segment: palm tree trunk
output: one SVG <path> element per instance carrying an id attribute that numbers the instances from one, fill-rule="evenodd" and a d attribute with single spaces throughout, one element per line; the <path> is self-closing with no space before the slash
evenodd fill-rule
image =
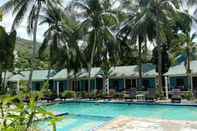
<path id="1" fill-rule="evenodd" d="M 163 88 L 162 79 L 162 54 L 161 47 L 160 32 L 160 23 L 159 25 L 160 19 L 159 6 L 157 6 L 156 11 L 156 16 L 157 20 L 156 25 L 156 40 L 158 52 L 158 86 L 160 94 L 163 95 L 163 91 L 162 86 Z M 157 5 L 159 5 L 159 0 L 155 1 L 157 2 Z"/>
<path id="2" fill-rule="evenodd" d="M 41 1 L 38 1 L 38 8 L 36 14 L 35 20 L 34 23 L 33 38 L 33 51 L 31 59 L 31 67 L 29 76 L 28 87 L 31 92 L 32 84 L 32 79 L 33 73 L 35 66 L 35 59 L 36 51 L 37 37 L 37 33 L 38 19 L 41 7 Z"/>
<path id="3" fill-rule="evenodd" d="M 91 70 L 93 63 L 95 50 L 96 44 L 96 31 L 94 31 L 94 41 L 92 50 L 90 58 L 90 64 L 88 66 L 88 79 L 89 77 L 88 82 L 88 93 L 90 96 L 91 88 Z"/>
<path id="4" fill-rule="evenodd" d="M 141 61 L 142 57 L 141 59 L 142 49 L 142 42 L 139 42 L 139 43 L 138 47 L 139 45 L 138 53 L 138 57 L 139 61 L 138 59 L 139 71 L 139 87 L 141 90 L 142 86 L 142 59 Z"/>
<path id="5" fill-rule="evenodd" d="M 188 83 L 188 87 L 192 92 L 191 81 L 192 77 L 191 75 L 191 71 L 190 60 L 191 62 L 190 53 L 190 49 L 191 48 L 187 47 L 187 75 Z"/>
<path id="6" fill-rule="evenodd" d="M 104 77 L 103 80 L 104 94 L 105 92 L 108 96 L 109 94 L 109 78 L 108 77 Z"/>

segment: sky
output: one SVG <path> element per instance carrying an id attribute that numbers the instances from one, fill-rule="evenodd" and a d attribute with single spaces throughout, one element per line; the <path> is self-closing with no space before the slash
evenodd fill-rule
<path id="1" fill-rule="evenodd" d="M 17 33 L 18 37 L 26 39 L 32 40 L 32 35 L 28 35 L 26 32 L 28 31 L 26 31 L 27 23 L 25 18 L 23 22 L 22 21 L 19 27 L 17 27 Z M 1 25 L 6 28 L 6 31 L 9 32 L 10 32 L 10 31 L 14 17 L 11 13 L 6 13 L 5 15 L 4 13 L 3 20 L 4 21 L 0 22 L 0 26 Z M 47 29 L 47 24 L 43 25 L 39 25 L 38 28 L 37 37 L 37 39 L 40 43 L 43 39 L 43 34 Z M 0 0 L 0 6 L 4 4 L 7 0 Z M 197 25 L 193 25 L 193 30 L 192 32 L 196 31 L 194 30 L 197 29 Z M 72 0 L 64 0 L 64 5 L 65 5 L 70 1 Z M 190 8 L 191 13 L 193 12 L 192 8 L 191 10 Z"/>
<path id="2" fill-rule="evenodd" d="M 28 35 L 26 30 L 27 24 L 26 19 L 24 19 L 19 26 L 20 27 L 15 28 L 17 29 L 17 35 L 18 37 L 30 40 L 32 40 L 32 35 Z M 5 26 L 6 31 L 9 32 L 10 32 L 12 24 L 14 17 L 12 14 L 13 13 L 6 13 L 5 15 L 4 13 L 3 20 L 4 21 L 0 22 L 0 26 L 1 24 L 4 28 Z M 46 25 L 48 24 L 42 24 L 44 25 L 39 25 L 38 28 L 37 35 L 37 39 L 40 43 L 43 39 L 43 35 L 45 31 L 46 31 L 48 26 Z M 0 6 L 4 4 L 7 0 L 0 0 Z M 66 4 L 67 3 L 71 0 L 64 0 L 65 1 L 64 4 L 65 6 Z"/>

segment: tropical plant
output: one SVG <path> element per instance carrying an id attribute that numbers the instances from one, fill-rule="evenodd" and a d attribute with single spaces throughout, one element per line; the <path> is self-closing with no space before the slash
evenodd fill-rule
<path id="1" fill-rule="evenodd" d="M 64 91 L 61 96 L 62 97 L 66 99 L 69 98 L 75 98 L 76 97 L 76 93 L 73 91 Z"/>
<path id="2" fill-rule="evenodd" d="M 49 120 L 53 127 L 53 131 L 57 130 L 56 129 L 56 122 L 57 122 L 63 119 L 60 117 L 58 118 L 53 114 L 49 112 L 48 112 L 41 107 L 37 105 L 38 100 L 40 99 L 39 96 L 31 94 L 32 95 L 28 95 L 30 101 L 28 105 L 23 102 L 24 94 L 20 96 L 9 97 L 11 96 L 1 96 L 0 105 L 0 118 L 1 122 L 0 126 L 0 130 L 5 131 L 17 131 L 15 130 L 26 131 L 33 130 L 36 128 L 34 124 L 36 119 L 38 119 L 38 117 L 49 117 L 52 119 L 50 120 Z M 11 106 L 15 108 L 10 108 Z"/>
<path id="3" fill-rule="evenodd" d="M 9 71 L 13 70 L 14 66 L 13 67 L 14 63 L 14 53 L 16 38 L 16 32 L 14 31 L 9 34 L 7 34 L 5 30 L 1 25 L 0 28 L 0 85 L 1 89 L 0 90 L 3 91 L 5 90 L 6 74 L 9 69 Z M 2 74 L 4 71 L 4 79 L 2 79 Z"/>
<path id="4" fill-rule="evenodd" d="M 172 21 L 177 12 L 178 5 L 178 1 L 174 0 L 153 0 L 149 1 L 145 0 L 140 0 L 139 5 L 141 8 L 141 9 L 145 11 L 144 13 L 148 16 L 150 22 L 151 21 L 154 26 L 149 26 L 154 28 L 149 29 L 155 31 L 154 35 L 150 35 L 151 37 L 155 39 L 156 44 L 158 51 L 158 86 L 160 90 L 161 94 L 163 91 L 162 86 L 163 88 L 162 79 L 162 53 L 161 55 L 162 49 L 162 45 L 166 43 L 166 37 L 165 37 L 167 32 L 164 30 L 168 25 L 165 24 L 170 22 L 168 21 Z"/>
<path id="5" fill-rule="evenodd" d="M 12 0 L 8 0 L 2 7 L 3 10 L 8 12 L 12 11 L 15 16 L 12 26 L 12 30 L 16 29 L 14 28 L 18 26 L 19 26 L 22 21 L 24 18 L 26 13 L 29 12 L 27 21 L 28 26 L 27 27 L 27 31 L 28 33 L 32 33 L 33 31 L 33 48 L 31 62 L 31 68 L 30 72 L 28 86 L 30 90 L 32 86 L 32 79 L 33 71 L 35 67 L 35 60 L 37 44 L 37 29 L 39 16 L 42 7 L 49 7 L 54 6 L 61 5 L 61 4 L 60 0 L 17 0 L 19 1 Z M 30 9 L 30 13 L 29 11 Z"/>
<path id="6" fill-rule="evenodd" d="M 129 45 L 126 47 L 131 48 L 137 46 L 138 54 L 138 60 L 137 62 L 139 66 L 138 70 L 139 72 L 139 86 L 141 89 L 142 85 L 142 77 L 143 73 L 142 66 L 142 54 L 147 52 L 147 42 L 148 40 L 152 42 L 153 42 L 154 37 L 156 34 L 155 28 L 155 24 L 151 18 L 150 20 L 150 14 L 148 14 L 146 9 L 142 8 L 138 2 L 139 5 L 135 4 L 137 5 L 133 6 L 132 10 L 129 10 L 127 14 L 128 18 L 123 22 L 123 25 L 120 30 L 117 36 L 122 42 L 122 43 L 126 43 Z"/>
<path id="7" fill-rule="evenodd" d="M 181 1 L 182 9 L 179 14 L 176 18 L 180 23 L 179 24 L 180 30 L 177 34 L 177 38 L 173 41 L 178 45 L 172 53 L 175 57 L 175 58 L 180 57 L 184 57 L 185 59 L 185 66 L 188 79 L 188 89 L 189 87 L 192 91 L 191 82 L 192 77 L 191 74 L 192 73 L 191 66 L 191 61 L 194 59 L 196 59 L 196 52 L 195 54 L 197 47 L 195 42 L 194 42 L 197 36 L 196 32 L 192 33 L 192 24 L 196 24 L 197 23 L 197 19 L 195 17 L 196 11 L 194 11 L 193 15 L 191 12 L 190 14 L 189 8 L 196 4 L 197 4 L 195 1 L 189 0 L 186 2 L 187 6 L 183 6 L 184 2 L 185 1 Z M 194 5 L 191 5 L 192 4 Z"/>
<path id="8" fill-rule="evenodd" d="M 88 91 L 90 95 L 91 85 L 90 83 L 91 79 L 91 69 L 94 63 L 94 59 L 96 52 L 99 52 L 103 47 L 107 47 L 106 45 L 108 40 L 113 39 L 113 33 L 111 32 L 111 28 L 118 24 L 118 20 L 116 16 L 113 12 L 110 12 L 111 5 L 110 1 L 106 0 L 100 1 L 102 0 L 76 0 L 78 1 L 73 1 L 72 6 L 73 7 L 79 8 L 82 10 L 80 14 L 79 15 L 83 20 L 81 23 L 81 28 L 83 28 L 85 29 L 85 33 L 84 38 L 87 39 L 87 45 L 85 51 L 86 57 L 88 64 L 88 74 L 89 78 L 88 83 Z"/>

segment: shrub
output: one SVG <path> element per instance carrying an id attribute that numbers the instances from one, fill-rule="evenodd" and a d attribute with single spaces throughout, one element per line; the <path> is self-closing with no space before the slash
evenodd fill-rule
<path id="1" fill-rule="evenodd" d="M 193 99 L 193 95 L 191 91 L 187 92 L 185 92 L 182 97 L 183 99 L 192 100 Z"/>
<path id="2" fill-rule="evenodd" d="M 113 93 L 113 98 L 118 99 L 119 98 L 120 99 L 124 97 L 123 93 L 115 93 L 114 95 Z"/>
<path id="3" fill-rule="evenodd" d="M 73 91 L 65 91 L 62 93 L 62 97 L 67 99 L 68 98 L 75 98 L 76 97 L 76 93 Z"/>
<path id="4" fill-rule="evenodd" d="M 42 92 L 40 93 L 44 96 L 42 97 L 51 96 L 53 95 L 52 91 L 47 87 L 49 87 L 49 83 L 47 82 L 45 82 L 42 87 L 40 92 Z"/>
<path id="5" fill-rule="evenodd" d="M 117 93 L 116 92 L 114 89 L 110 89 L 109 91 L 109 95 L 112 96 L 113 96 Z"/>
<path id="6" fill-rule="evenodd" d="M 83 91 L 80 93 L 80 97 L 83 98 L 88 98 L 88 93 L 89 92 Z"/>

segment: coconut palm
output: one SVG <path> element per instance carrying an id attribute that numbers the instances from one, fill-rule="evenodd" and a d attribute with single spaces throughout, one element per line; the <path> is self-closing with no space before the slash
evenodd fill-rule
<path id="1" fill-rule="evenodd" d="M 128 15 L 128 17 L 122 25 L 123 25 L 120 30 L 117 36 L 123 43 L 127 41 L 128 45 L 129 44 L 128 48 L 135 46 L 133 47 L 137 46 L 138 54 L 138 67 L 139 75 L 139 88 L 143 87 L 142 86 L 142 78 L 143 74 L 142 65 L 142 54 L 146 52 L 147 50 L 147 44 L 146 46 L 147 40 L 152 41 L 153 41 L 154 37 L 155 35 L 156 37 L 155 24 L 152 19 L 148 18 L 150 17 L 149 13 L 146 12 L 148 11 L 142 8 L 137 8 L 141 6 L 134 5 L 136 6 L 132 11 L 128 11 L 127 17 Z"/>
<path id="2" fill-rule="evenodd" d="M 27 32 L 29 33 L 33 33 L 33 48 L 31 62 L 31 68 L 30 72 L 28 86 L 30 90 L 32 86 L 32 79 L 33 71 L 35 67 L 35 60 L 37 44 L 37 29 L 39 16 L 42 7 L 55 6 L 59 5 L 61 4 L 60 0 L 16 0 L 8 0 L 2 7 L 3 10 L 8 12 L 12 12 L 15 17 L 12 26 L 12 30 L 19 26 L 27 13 L 28 13 L 27 25 Z"/>
<path id="3" fill-rule="evenodd" d="M 45 9 L 45 14 L 41 16 L 42 22 L 41 20 L 41 24 L 46 23 L 50 26 L 49 27 L 48 29 L 45 33 L 45 38 L 44 38 L 42 46 L 40 47 L 39 54 L 42 55 L 47 48 L 48 47 L 49 47 L 50 61 L 50 67 L 60 68 L 64 68 L 66 67 L 68 72 L 66 73 L 70 74 L 72 70 L 75 75 L 82 67 L 84 65 L 82 64 L 83 60 L 83 56 L 80 49 L 78 44 L 78 40 L 79 40 L 81 35 L 80 32 L 78 22 L 76 22 L 74 18 L 70 15 L 68 14 L 71 13 L 67 10 L 64 11 L 60 8 L 47 8 L 49 9 Z M 68 85 L 67 85 L 69 88 L 69 76 L 68 79 Z"/>
<path id="4" fill-rule="evenodd" d="M 115 26 L 118 22 L 117 18 L 113 12 L 110 12 L 110 7 L 109 0 L 102 0 L 104 1 L 98 0 L 83 0 L 79 1 L 73 1 L 72 6 L 72 7 L 76 8 L 80 8 L 82 13 L 78 15 L 82 18 L 81 27 L 82 27 L 86 29 L 86 34 L 85 38 L 88 39 L 87 42 L 87 46 L 85 51 L 87 58 L 86 56 L 88 63 L 88 74 L 89 78 L 88 83 L 88 91 L 90 95 L 90 85 L 91 69 L 94 63 L 95 52 L 99 52 L 105 45 L 107 40 L 110 39 L 112 39 L 114 35 L 113 34 L 111 31 L 111 28 Z M 108 6 L 106 6 L 106 1 L 108 4 Z"/>

